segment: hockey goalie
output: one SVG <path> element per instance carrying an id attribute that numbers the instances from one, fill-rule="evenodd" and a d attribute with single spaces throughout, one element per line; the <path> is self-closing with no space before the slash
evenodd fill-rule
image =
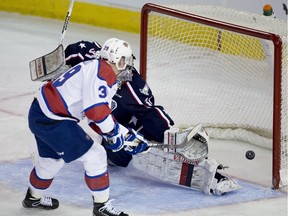
<path id="1" fill-rule="evenodd" d="M 240 189 L 241 187 L 238 183 L 227 174 L 224 169 L 227 168 L 220 164 L 214 159 L 208 158 L 208 149 L 209 137 L 204 128 L 199 124 L 193 128 L 189 128 L 185 130 L 179 131 L 172 129 L 166 130 L 164 137 L 164 144 L 150 144 L 151 147 L 146 155 L 145 153 L 135 155 L 132 161 L 133 166 L 142 171 L 152 176 L 165 181 L 199 191 L 201 191 L 208 195 L 221 195 Z"/>

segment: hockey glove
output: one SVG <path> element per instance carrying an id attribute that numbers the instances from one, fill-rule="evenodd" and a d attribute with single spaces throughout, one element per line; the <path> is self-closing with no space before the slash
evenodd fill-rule
<path id="1" fill-rule="evenodd" d="M 135 155 L 141 153 L 148 152 L 150 148 L 147 141 L 144 138 L 142 134 L 138 133 L 133 129 L 129 128 L 130 133 L 125 139 L 125 141 L 132 142 L 137 144 L 138 142 L 138 145 L 134 146 L 129 145 L 125 145 L 124 150 L 128 153 L 132 155 Z"/>
<path id="2" fill-rule="evenodd" d="M 124 147 L 124 138 L 122 134 L 118 123 L 116 121 L 115 124 L 113 131 L 109 132 L 111 133 L 102 134 L 102 136 L 106 142 L 104 142 L 106 147 L 114 152 L 116 152 L 120 150 Z"/>

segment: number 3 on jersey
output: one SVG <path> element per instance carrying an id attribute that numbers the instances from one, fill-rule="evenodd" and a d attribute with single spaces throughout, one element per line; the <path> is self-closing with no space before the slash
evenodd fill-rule
<path id="1" fill-rule="evenodd" d="M 100 86 L 98 89 L 100 99 L 101 98 L 105 98 L 107 95 L 107 90 L 106 86 L 102 86 L 104 85 Z"/>

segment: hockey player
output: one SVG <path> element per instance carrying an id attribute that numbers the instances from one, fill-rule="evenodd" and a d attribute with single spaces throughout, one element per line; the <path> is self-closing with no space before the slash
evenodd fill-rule
<path id="1" fill-rule="evenodd" d="M 132 159 L 132 155 L 136 155 L 134 165 L 146 172 L 163 180 L 183 185 L 194 189 L 202 191 L 206 194 L 212 194 L 221 195 L 232 190 L 239 189 L 239 185 L 234 181 L 224 175 L 220 174 L 219 169 L 223 168 L 216 160 L 210 159 L 203 159 L 197 166 L 177 161 L 173 161 L 167 152 L 163 152 L 161 149 L 151 148 L 148 154 L 137 154 L 147 151 L 147 146 L 143 144 L 134 149 L 124 148 L 119 151 L 114 152 L 106 147 L 109 164 L 126 167 Z M 118 90 L 112 100 L 112 112 L 117 121 L 126 127 L 131 128 L 141 133 L 148 140 L 163 143 L 165 135 L 169 133 L 169 130 L 174 123 L 170 116 L 165 112 L 163 107 L 155 105 L 154 101 L 154 97 L 151 90 L 147 84 L 139 74 L 137 70 L 133 67 L 132 73 L 124 75 L 118 86 Z M 68 45 L 65 50 L 66 64 L 73 66 L 82 61 L 91 60 L 100 56 L 99 51 L 101 46 L 96 42 L 81 41 Z M 157 172 L 161 167 L 165 171 L 170 170 L 166 167 L 169 165 L 173 166 L 174 175 L 168 175 L 172 172 L 164 174 Z M 206 132 L 198 133 L 198 138 L 207 142 L 208 138 Z M 101 58 L 106 57 L 106 53 L 102 53 Z M 189 167 L 189 169 L 184 168 L 182 166 Z M 149 171 L 156 171 L 154 173 Z M 164 176 L 168 177 L 166 180 Z"/>
<path id="2" fill-rule="evenodd" d="M 155 105 L 154 101 L 154 97 L 150 88 L 137 71 L 133 66 L 132 72 L 121 76 L 121 81 L 119 78 L 118 89 L 112 100 L 112 111 L 113 115 L 122 126 L 135 129 L 138 133 L 143 135 L 148 140 L 153 140 L 159 142 L 163 142 L 164 138 L 164 132 L 170 128 L 174 123 L 170 116 L 165 112 L 163 107 Z M 65 50 L 66 64 L 72 66 L 76 65 L 80 62 L 97 58 L 100 56 L 99 52 L 101 48 L 98 42 L 81 41 L 76 43 L 68 45 Z M 126 149 L 122 149 L 116 153 L 105 147 L 110 165 L 113 164 L 119 166 L 126 167 L 132 159 L 132 155 L 147 150 L 145 146 L 140 146 L 137 148 L 130 151 Z M 102 58 L 107 57 L 102 54 Z"/>
<path id="3" fill-rule="evenodd" d="M 94 207 L 93 212 L 93 216 L 128 216 L 128 215 L 114 208 L 109 199 L 109 174 L 107 170 L 107 160 L 106 153 L 103 147 L 100 143 L 94 142 L 79 125 L 78 122 L 86 118 L 95 125 L 99 134 L 106 140 L 105 147 L 116 152 L 121 150 L 124 146 L 124 134 L 121 133 L 120 126 L 111 113 L 111 100 L 117 89 L 117 76 L 132 67 L 134 61 L 131 48 L 127 42 L 118 39 L 109 44 L 109 46 L 104 46 L 105 52 L 110 54 L 106 59 L 102 59 L 81 63 L 72 68 L 53 81 L 49 81 L 42 86 L 32 104 L 29 111 L 29 127 L 36 139 L 39 156 L 37 163 L 30 173 L 30 183 L 25 198 L 22 203 L 25 208 L 31 208 L 54 209 L 58 208 L 59 204 L 58 200 L 54 198 L 44 196 L 44 192 L 49 188 L 57 172 L 63 167 L 64 163 L 68 163 L 76 160 L 80 161 L 84 164 L 85 174 L 85 181 L 92 194 Z"/>

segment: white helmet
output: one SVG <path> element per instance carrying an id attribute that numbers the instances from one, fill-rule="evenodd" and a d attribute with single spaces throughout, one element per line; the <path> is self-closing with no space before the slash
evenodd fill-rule
<path id="1" fill-rule="evenodd" d="M 100 51 L 100 57 L 103 59 L 108 60 L 109 58 L 109 54 L 108 54 L 110 50 L 111 44 L 120 39 L 115 38 L 111 38 L 107 40 L 102 47 Z"/>
<path id="2" fill-rule="evenodd" d="M 134 58 L 133 56 L 131 47 L 126 41 L 115 38 L 109 38 L 104 44 L 100 52 L 100 54 L 101 58 L 106 60 L 110 63 L 116 64 L 117 69 L 120 71 L 124 70 L 128 67 L 133 67 Z"/>

